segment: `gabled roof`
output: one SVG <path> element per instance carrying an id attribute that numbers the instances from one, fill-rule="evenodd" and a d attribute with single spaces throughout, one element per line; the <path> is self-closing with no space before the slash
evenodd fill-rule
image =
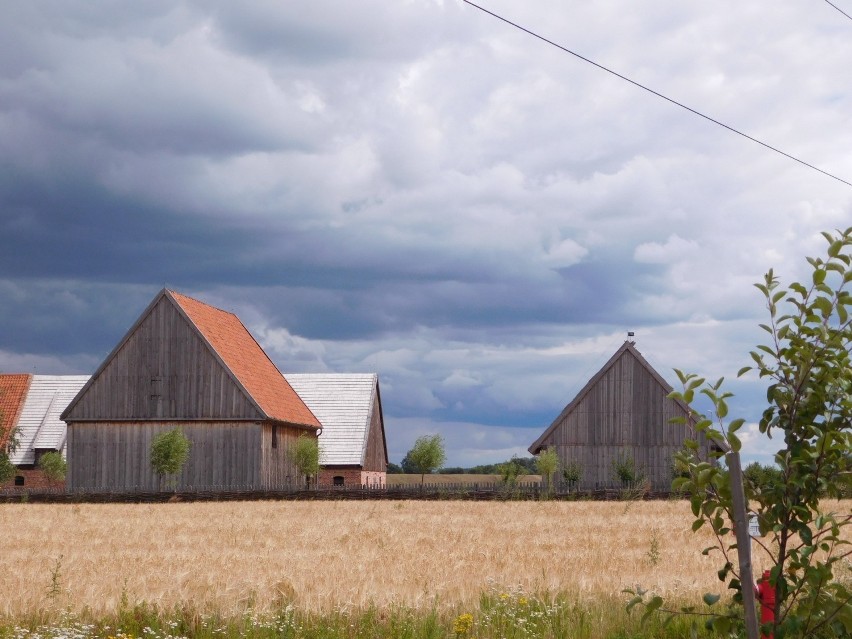
<path id="1" fill-rule="evenodd" d="M 66 424 L 60 419 L 60 415 L 88 380 L 90 376 L 80 375 L 33 375 L 22 404 L 17 422 L 19 443 L 16 451 L 10 454 L 10 460 L 14 465 L 35 464 L 35 449 L 64 451 L 66 440 Z"/>
<path id="2" fill-rule="evenodd" d="M 167 289 L 162 289 L 77 395 L 62 415 L 62 419 L 67 419 L 86 392 L 100 374 L 118 354 L 143 322 L 161 301 L 172 305 L 199 337 L 230 378 L 264 419 L 282 422 L 311 429 L 321 429 L 321 424 L 283 377 L 275 365 L 236 315 L 209 305 L 195 299 Z"/>
<path id="3" fill-rule="evenodd" d="M 32 376 L 28 374 L 0 374 L 0 451 L 4 451 L 11 431 L 16 426 Z"/>
<path id="4" fill-rule="evenodd" d="M 673 390 L 671 386 L 647 361 L 635 347 L 635 342 L 627 340 L 589 381 L 571 402 L 563 409 L 559 415 L 536 441 L 527 450 L 534 455 L 540 452 L 541 447 L 553 431 L 557 428 L 564 418 L 574 410 L 588 393 L 624 354 L 629 352 L 649 373 L 668 394 Z M 688 414 L 689 410 L 685 404 L 678 400 L 673 400 Z"/>
<path id="5" fill-rule="evenodd" d="M 171 291 L 165 293 L 176 303 L 244 389 L 269 419 L 317 428 L 321 427 L 321 423 L 290 385 L 237 316 L 184 295 Z"/>
<path id="6" fill-rule="evenodd" d="M 290 384 L 321 422 L 323 429 L 319 437 L 320 449 L 320 463 L 324 466 L 351 465 L 364 465 L 374 404 L 381 410 L 380 404 L 375 402 L 379 391 L 377 374 L 288 374 L 284 376 Z"/>

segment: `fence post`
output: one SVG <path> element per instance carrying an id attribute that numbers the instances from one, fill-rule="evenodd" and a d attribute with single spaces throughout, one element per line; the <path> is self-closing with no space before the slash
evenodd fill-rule
<path id="1" fill-rule="evenodd" d="M 733 513 L 740 573 L 741 590 L 743 601 L 746 628 L 748 639 L 759 639 L 759 627 L 757 617 L 753 574 L 751 562 L 751 539 L 748 528 L 748 518 L 745 498 L 741 465 L 739 453 L 735 451 L 730 451 L 725 454 L 729 472 L 733 505 Z"/>

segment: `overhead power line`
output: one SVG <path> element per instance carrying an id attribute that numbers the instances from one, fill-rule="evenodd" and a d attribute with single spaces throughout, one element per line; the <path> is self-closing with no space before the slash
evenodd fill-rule
<path id="1" fill-rule="evenodd" d="M 781 155 L 846 185 L 852 187 L 852 183 L 792 155 L 705 114 L 625 76 L 551 40 L 495 13 L 469 0 L 462 0 L 467 4 L 505 23 L 571 55 L 627 82 L 694 114 Z"/>
<path id="2" fill-rule="evenodd" d="M 852 16 L 844 11 L 836 5 L 829 1 L 830 0 L 825 0 L 825 2 L 834 8 L 843 15 L 851 20 L 852 20 Z"/>

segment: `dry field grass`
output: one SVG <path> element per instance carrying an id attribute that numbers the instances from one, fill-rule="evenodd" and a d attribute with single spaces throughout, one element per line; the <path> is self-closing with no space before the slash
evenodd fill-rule
<path id="1" fill-rule="evenodd" d="M 686 596 L 720 589 L 714 575 L 719 559 L 703 557 L 699 551 L 712 543 L 705 532 L 690 533 L 691 516 L 686 502 L 282 502 L 68 505 L 0 504 L 0 558 L 0 615 L 26 615 L 48 604 L 80 610 L 87 606 L 95 613 L 115 611 L 124 592 L 131 603 L 145 601 L 165 607 L 190 601 L 197 609 L 232 614 L 252 605 L 261 612 L 286 601 L 308 610 L 374 605 L 455 606 L 476 601 L 483 589 L 520 587 L 528 592 L 562 591 L 585 599 L 618 595 L 622 588 L 639 584 L 670 595 Z M 52 571 L 58 566 L 59 595 L 47 601 Z M 654 566 L 648 555 L 654 537 L 658 540 L 659 561 Z"/>

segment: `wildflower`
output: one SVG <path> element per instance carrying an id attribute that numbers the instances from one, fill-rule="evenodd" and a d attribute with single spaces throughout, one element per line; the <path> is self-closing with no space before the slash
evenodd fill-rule
<path id="1" fill-rule="evenodd" d="M 518 604 L 521 606 L 526 606 L 528 605 L 528 601 L 526 597 L 522 596 L 518 599 Z"/>
<path id="2" fill-rule="evenodd" d="M 504 601 L 508 599 L 509 597 L 508 593 L 502 592 L 499 596 L 500 600 Z"/>
<path id="3" fill-rule="evenodd" d="M 457 637 L 466 637 L 472 628 L 473 624 L 473 616 L 469 613 L 464 613 L 456 618 L 453 625 L 453 629 Z"/>

